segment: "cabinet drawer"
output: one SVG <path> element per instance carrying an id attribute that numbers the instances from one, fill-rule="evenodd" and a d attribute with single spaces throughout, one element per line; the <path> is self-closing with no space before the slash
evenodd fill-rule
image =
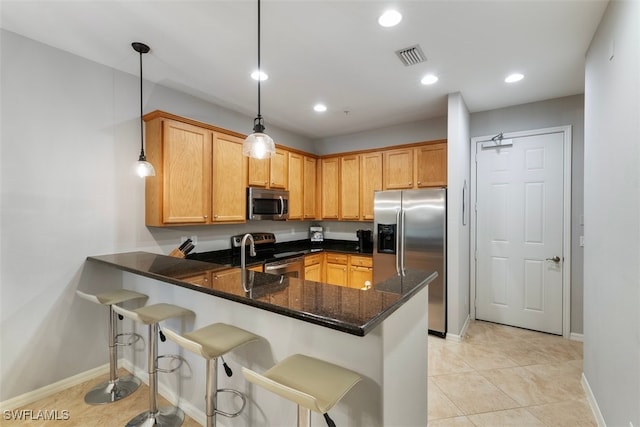
<path id="1" fill-rule="evenodd" d="M 313 265 L 320 264 L 322 260 L 322 254 L 315 254 L 313 255 L 306 255 L 304 259 L 304 263 L 305 267 Z"/>
<path id="2" fill-rule="evenodd" d="M 331 253 L 327 253 L 326 256 L 327 263 L 338 264 L 347 264 L 348 256 L 345 254 Z"/>
<path id="3" fill-rule="evenodd" d="M 353 266 L 372 267 L 372 257 L 363 256 L 351 255 L 351 265 Z"/>

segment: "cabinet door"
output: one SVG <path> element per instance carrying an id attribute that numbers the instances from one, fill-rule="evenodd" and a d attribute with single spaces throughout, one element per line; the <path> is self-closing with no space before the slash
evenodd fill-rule
<path id="1" fill-rule="evenodd" d="M 163 170 L 162 222 L 166 224 L 174 224 L 181 223 L 186 224 L 207 223 L 210 210 L 211 172 L 211 132 L 205 129 L 171 120 L 164 120 L 163 125 L 163 138 L 162 143 L 163 159 L 162 172 Z"/>
<path id="2" fill-rule="evenodd" d="M 374 220 L 374 192 L 383 189 L 382 152 L 376 152 L 374 153 L 361 154 L 361 174 L 360 189 L 361 193 L 360 212 L 360 220 Z"/>
<path id="3" fill-rule="evenodd" d="M 270 159 L 261 159 L 249 158 L 248 163 L 248 185 L 254 187 L 260 187 L 267 188 L 269 185 Z"/>
<path id="4" fill-rule="evenodd" d="M 270 181 L 269 188 L 286 189 L 287 187 L 287 180 L 288 176 L 287 172 L 288 160 L 288 152 L 280 149 L 276 149 L 275 155 L 271 158 L 270 163 Z"/>
<path id="5" fill-rule="evenodd" d="M 416 182 L 418 188 L 433 187 L 441 187 L 447 185 L 447 144 L 445 143 L 427 145 L 416 149 Z"/>
<path id="6" fill-rule="evenodd" d="M 348 287 L 355 288 L 359 289 L 364 288 L 369 288 L 372 283 L 372 267 L 351 266 L 349 273 L 349 278 Z"/>
<path id="7" fill-rule="evenodd" d="M 308 266 L 305 267 L 305 273 L 304 280 L 314 281 L 319 282 L 321 282 L 321 265 L 320 263 Z"/>
<path id="8" fill-rule="evenodd" d="M 247 160 L 242 153 L 242 140 L 236 137 L 219 133 L 215 133 L 214 137 L 213 150 L 213 180 L 212 209 L 213 215 L 212 222 L 246 222 L 246 180 L 242 177 L 246 177 Z"/>
<path id="9" fill-rule="evenodd" d="M 315 158 L 304 156 L 303 175 L 304 175 L 303 182 L 303 192 L 304 196 L 303 209 L 304 219 L 314 219 L 317 215 L 316 210 L 317 182 L 316 178 L 317 174 L 317 161 Z"/>
<path id="10" fill-rule="evenodd" d="M 327 262 L 326 267 L 326 283 L 343 286 L 347 286 L 348 281 L 347 272 L 347 266 L 344 264 L 336 264 Z"/>
<path id="11" fill-rule="evenodd" d="M 289 152 L 288 155 L 288 168 L 289 210 L 289 219 L 303 219 L 303 203 L 304 199 L 303 180 L 303 155 Z"/>
<path id="12" fill-rule="evenodd" d="M 321 177 L 322 191 L 321 214 L 322 218 L 327 219 L 338 219 L 339 215 L 338 206 L 339 195 L 338 191 L 339 185 L 339 157 L 322 159 L 321 164 Z"/>
<path id="13" fill-rule="evenodd" d="M 342 156 L 340 160 L 340 219 L 347 220 L 358 220 L 360 213 L 360 160 L 358 155 Z"/>
<path id="14" fill-rule="evenodd" d="M 393 150 L 385 151 L 383 159 L 384 174 L 384 190 L 395 189 L 409 189 L 413 187 L 413 149 L 399 149 L 397 150 Z"/>

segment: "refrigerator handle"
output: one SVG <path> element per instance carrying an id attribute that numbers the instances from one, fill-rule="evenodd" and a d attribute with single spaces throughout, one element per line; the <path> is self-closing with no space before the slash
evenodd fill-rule
<path id="1" fill-rule="evenodd" d="M 405 243 L 406 245 L 405 238 L 405 214 L 406 212 L 404 208 L 401 211 L 401 223 L 402 225 L 400 231 L 401 247 L 400 245 L 401 257 L 401 261 L 400 265 L 401 267 L 400 271 L 402 276 L 406 276 L 406 272 L 405 255 L 406 255 L 405 248 Z"/>
<path id="2" fill-rule="evenodd" d="M 401 256 L 402 251 L 401 248 L 402 241 L 401 236 L 401 209 L 397 209 L 396 214 L 396 227 L 395 234 L 396 232 L 395 241 L 396 239 L 395 245 L 396 249 L 395 254 L 395 263 L 397 275 L 401 277 L 401 267 L 402 263 Z"/>

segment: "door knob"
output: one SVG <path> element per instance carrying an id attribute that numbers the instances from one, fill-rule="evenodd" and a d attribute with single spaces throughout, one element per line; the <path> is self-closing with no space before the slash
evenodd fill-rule
<path id="1" fill-rule="evenodd" d="M 552 258 L 546 258 L 547 261 L 552 261 L 556 263 L 559 263 L 560 261 L 560 257 L 558 256 L 556 256 Z"/>

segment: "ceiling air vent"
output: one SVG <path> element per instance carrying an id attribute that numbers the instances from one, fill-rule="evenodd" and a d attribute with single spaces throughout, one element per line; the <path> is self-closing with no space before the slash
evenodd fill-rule
<path id="1" fill-rule="evenodd" d="M 398 50 L 395 52 L 401 61 L 405 66 L 409 66 L 417 64 L 426 61 L 426 59 L 419 45 L 415 45 L 410 47 L 409 47 Z"/>

